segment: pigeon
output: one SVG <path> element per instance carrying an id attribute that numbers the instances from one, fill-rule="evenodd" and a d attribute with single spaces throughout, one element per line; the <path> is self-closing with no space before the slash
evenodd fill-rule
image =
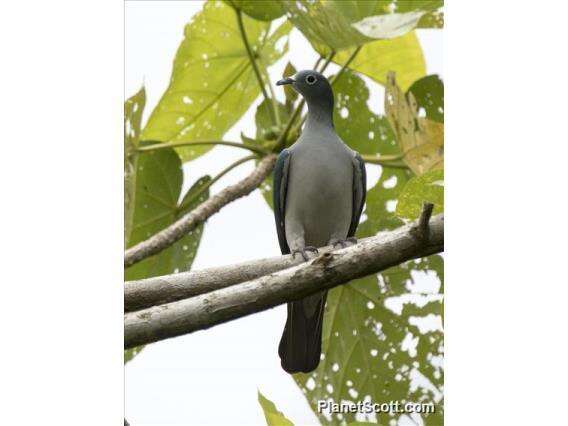
<path id="1" fill-rule="evenodd" d="M 282 254 L 301 255 L 305 261 L 309 260 L 308 252 L 317 254 L 318 248 L 328 245 L 344 247 L 357 241 L 354 237 L 366 199 L 366 174 L 364 162 L 359 154 L 347 146 L 336 133 L 333 122 L 334 97 L 330 83 L 321 73 L 311 70 L 298 71 L 294 76 L 277 81 L 277 85 L 289 85 L 305 99 L 308 109 L 307 120 L 299 138 L 290 148 L 282 150 L 277 159 L 273 179 L 273 202 L 277 234 Z M 287 319 L 278 350 L 282 368 L 289 374 L 300 372 L 307 373 L 317 369 L 321 356 L 322 328 L 327 291 L 323 291 L 287 304 Z"/>

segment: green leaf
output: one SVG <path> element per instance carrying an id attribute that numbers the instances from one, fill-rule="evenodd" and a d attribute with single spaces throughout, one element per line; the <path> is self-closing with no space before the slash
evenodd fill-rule
<path id="1" fill-rule="evenodd" d="M 429 28 L 440 29 L 444 27 L 444 11 L 440 9 L 435 11 L 425 14 L 420 20 L 418 24 L 418 28 Z"/>
<path id="2" fill-rule="evenodd" d="M 240 10 L 244 13 L 255 19 L 263 21 L 270 21 L 280 17 L 284 14 L 284 10 L 278 0 L 225 0 L 227 3 Z"/>
<path id="3" fill-rule="evenodd" d="M 260 93 L 259 85 L 256 79 L 238 28 L 236 13 L 231 7 L 220 1 L 209 1 L 185 28 L 185 37 L 176 53 L 170 85 L 151 115 L 142 135 L 143 139 L 164 142 L 184 142 L 198 140 L 219 140 L 240 119 Z M 243 21 L 252 50 L 257 54 L 264 65 L 271 65 L 287 51 L 287 42 L 291 24 L 286 21 L 273 32 L 269 33 L 271 24 L 263 22 L 244 16 Z M 176 148 L 183 161 L 192 160 L 210 150 L 213 146 L 192 146 Z"/>
<path id="4" fill-rule="evenodd" d="M 183 176 L 180 159 L 173 149 L 162 149 L 145 153 L 139 157 L 134 224 L 131 237 L 130 245 L 134 245 L 150 237 L 170 225 L 186 213 L 208 198 L 208 190 L 196 197 L 197 192 L 211 180 L 209 176 L 202 177 L 191 187 L 180 202 L 180 195 L 183 182 Z M 134 280 L 189 270 L 196 254 L 202 233 L 202 225 L 174 244 L 161 252 L 130 267 L 126 271 L 126 280 Z"/>
<path id="5" fill-rule="evenodd" d="M 263 410 L 266 420 L 268 426 L 293 426 L 293 423 L 289 420 L 276 408 L 275 404 L 266 398 L 258 390 L 258 400 Z"/>
<path id="6" fill-rule="evenodd" d="M 433 214 L 437 214 L 443 212 L 444 208 L 444 174 L 443 170 L 435 170 L 413 178 L 408 181 L 399 197 L 396 212 L 397 216 L 408 219 L 413 220 L 417 219 L 420 215 L 424 201 L 434 204 Z"/>
<path id="7" fill-rule="evenodd" d="M 415 174 L 419 175 L 431 170 L 443 169 L 444 159 L 444 124 L 418 116 L 418 104 L 412 92 L 405 94 L 397 85 L 394 73 L 389 72 L 387 76 L 387 82 L 385 94 L 385 109 L 389 122 L 394 130 L 401 149 L 404 154 L 403 160 Z"/>
<path id="8" fill-rule="evenodd" d="M 385 116 L 375 115 L 368 107 L 370 93 L 366 84 L 357 74 L 346 69 L 334 83 L 333 88 L 335 98 L 334 121 L 336 131 L 342 140 L 353 149 L 362 154 L 400 154 L 394 135 Z"/>
<path id="9" fill-rule="evenodd" d="M 380 40 L 365 44 L 350 64 L 348 68 L 362 73 L 380 84 L 385 85 L 388 71 L 395 71 L 399 85 L 405 90 L 416 80 L 424 76 L 426 72 L 426 65 L 421 46 L 414 31 L 402 36 L 388 40 Z M 353 49 L 348 49 L 336 53 L 333 59 L 334 62 L 340 65 L 344 65 L 352 54 Z"/>
<path id="10" fill-rule="evenodd" d="M 425 117 L 430 120 L 442 123 L 444 122 L 444 86 L 443 82 L 438 75 L 429 75 L 414 82 L 408 90 L 414 97 L 416 101 L 418 109 L 418 115 L 421 116 L 421 110 L 424 109 Z M 397 75 L 397 81 L 399 78 L 397 73 Z"/>
<path id="11" fill-rule="evenodd" d="M 145 345 L 141 345 L 143 346 L 140 346 L 124 350 L 124 364 L 128 363 L 130 361 L 135 357 L 141 352 Z"/>
<path id="12" fill-rule="evenodd" d="M 443 373 L 439 360 L 443 358 L 443 332 L 439 329 L 421 331 L 416 324 L 425 316 L 436 325 L 440 323 L 443 271 L 442 257 L 437 255 L 410 261 L 377 274 L 353 281 L 330 291 L 326 308 L 323 333 L 323 359 L 315 372 L 308 374 L 296 374 L 294 378 L 305 394 L 312 408 L 323 424 L 349 423 L 358 420 L 375 421 L 371 418 L 356 419 L 354 413 L 344 414 L 342 420 L 334 413 L 330 421 L 326 414 L 317 413 L 317 401 L 330 399 L 335 402 L 369 399 L 373 402 L 381 403 L 393 400 L 436 403 L 436 413 L 422 416 L 426 425 L 439 425 L 443 417 L 442 397 Z M 338 79 L 334 88 L 337 103 L 335 121 L 337 131 L 348 145 L 365 154 L 398 155 L 401 150 L 385 117 L 376 115 L 367 108 L 368 92 L 362 80 L 353 73 L 348 71 Z M 356 237 L 361 238 L 401 226 L 404 222 L 394 214 L 399 197 L 411 175 L 406 169 L 382 168 L 378 183 L 367 192 L 367 202 Z M 432 288 L 432 294 L 424 295 L 416 283 L 421 275 L 429 276 L 433 282 L 440 281 L 440 288 Z M 388 425 L 392 418 L 385 414 L 377 414 L 376 422 Z M 391 303 L 405 301 L 400 312 L 392 312 Z M 344 106 L 349 114 L 341 111 Z"/>
<path id="13" fill-rule="evenodd" d="M 127 247 L 131 231 L 134 211 L 135 190 L 136 186 L 137 154 L 136 149 L 138 146 L 141 127 L 142 116 L 146 100 L 145 90 L 143 86 L 136 94 L 126 100 L 124 106 L 124 243 Z"/>
<path id="14" fill-rule="evenodd" d="M 396 6 L 392 7 L 393 1 L 378 0 L 356 1 L 334 0 L 286 0 L 282 2 L 289 18 L 293 23 L 306 37 L 317 51 L 324 54 L 328 53 L 330 49 L 336 51 L 357 46 L 380 39 L 390 39 L 403 35 L 416 27 L 421 19 L 438 1 L 411 2 L 407 7 L 404 2 L 396 2 Z"/>

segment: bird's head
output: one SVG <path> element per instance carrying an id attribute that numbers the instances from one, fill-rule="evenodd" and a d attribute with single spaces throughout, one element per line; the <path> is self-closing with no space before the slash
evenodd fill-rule
<path id="1" fill-rule="evenodd" d="M 325 76 L 318 72 L 313 70 L 304 70 L 297 72 L 293 77 L 288 77 L 278 81 L 276 85 L 292 85 L 293 89 L 303 96 L 306 100 L 309 106 L 316 106 L 332 110 L 334 101 L 331 85 Z"/>

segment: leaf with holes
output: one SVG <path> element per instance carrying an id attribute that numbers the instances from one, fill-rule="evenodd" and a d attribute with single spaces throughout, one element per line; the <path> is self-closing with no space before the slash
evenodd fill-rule
<path id="1" fill-rule="evenodd" d="M 412 2 L 410 6 L 402 8 L 392 7 L 393 1 L 371 0 L 357 2 L 340 0 L 284 0 L 282 4 L 287 13 L 288 17 L 293 23 L 307 38 L 319 53 L 326 54 L 331 50 L 337 51 L 358 46 L 380 39 L 392 39 L 403 35 L 417 27 L 422 17 L 437 7 L 439 0 Z"/>
<path id="2" fill-rule="evenodd" d="M 386 118 L 373 113 L 367 106 L 370 94 L 369 90 L 363 79 L 353 72 L 346 69 L 334 83 L 333 88 L 335 98 L 334 123 L 338 135 L 347 145 L 361 154 L 400 154 L 394 135 Z"/>
<path id="3" fill-rule="evenodd" d="M 444 151 L 444 128 L 443 124 L 418 116 L 418 105 L 412 91 L 405 95 L 397 85 L 394 73 L 388 72 L 385 96 L 385 110 L 389 121 L 396 135 L 397 139 L 404 154 L 403 159 L 415 174 L 419 175 L 431 170 L 443 169 Z"/>
<path id="4" fill-rule="evenodd" d="M 414 30 L 402 36 L 388 40 L 378 40 L 364 45 L 349 65 L 350 69 L 357 71 L 369 77 L 382 85 L 386 84 L 386 79 L 388 71 L 395 71 L 400 85 L 403 89 L 407 88 L 416 80 L 422 77 L 426 74 L 426 66 L 423 52 Z M 347 62 L 354 50 L 355 49 L 347 49 L 336 53 L 332 61 L 342 66 Z"/>
<path id="5" fill-rule="evenodd" d="M 444 86 L 443 82 L 438 75 L 429 75 L 414 82 L 408 90 L 414 96 L 418 109 L 418 116 L 422 117 L 422 116 L 430 120 L 442 123 L 444 122 Z M 397 73 L 397 80 L 399 79 Z"/>
<path id="6" fill-rule="evenodd" d="M 162 142 L 186 142 L 198 140 L 219 140 L 240 119 L 261 92 L 239 30 L 235 10 L 221 1 L 210 1 L 205 4 L 204 9 L 185 27 L 185 37 L 176 54 L 169 87 L 152 113 L 142 135 L 145 140 L 156 140 Z M 287 21 L 270 33 L 271 24 L 243 16 L 244 26 L 253 51 L 266 66 L 271 65 L 287 51 L 289 32 L 292 26 Z M 176 147 L 183 161 L 189 161 L 210 150 L 213 146 Z"/>
<path id="7" fill-rule="evenodd" d="M 135 190 L 136 186 L 137 154 L 136 150 L 138 146 L 141 127 L 141 121 L 146 99 L 145 90 L 143 86 L 136 94 L 126 100 L 124 106 L 124 245 L 127 246 L 132 226 L 134 210 Z"/>
<path id="8" fill-rule="evenodd" d="M 266 398 L 258 390 L 258 400 L 263 410 L 264 415 L 266 420 L 267 426 L 293 426 L 293 423 L 284 416 L 276 407 L 274 403 Z"/>
<path id="9" fill-rule="evenodd" d="M 426 173 L 420 176 L 416 176 L 408 181 L 398 199 L 396 213 L 399 217 L 411 220 L 417 219 L 421 214 L 423 203 L 428 202 L 434 204 L 433 214 L 437 214 L 443 212 L 444 208 L 444 174 L 443 170 L 435 170 Z"/>
<path id="10" fill-rule="evenodd" d="M 355 414 L 338 415 L 327 412 L 317 413 L 317 400 L 330 400 L 335 402 L 364 400 L 374 403 L 382 403 L 394 400 L 435 404 L 434 414 L 423 414 L 422 419 L 426 425 L 439 425 L 443 418 L 443 368 L 443 335 L 440 316 L 442 309 L 440 287 L 443 269 L 440 255 L 407 262 L 378 274 L 359 279 L 330 291 L 325 312 L 323 336 L 323 360 L 312 374 L 298 374 L 294 376 L 313 409 L 325 425 L 356 420 Z M 392 213 L 391 201 L 396 199 L 407 178 L 404 171 L 385 168 L 379 182 L 368 194 L 366 213 L 368 218 L 359 231 L 358 238 L 397 227 L 403 223 Z M 363 420 L 388 424 L 391 419 L 387 414 L 367 415 Z M 385 183 L 394 178 L 399 181 L 393 186 Z"/>
<path id="11" fill-rule="evenodd" d="M 225 0 L 226 3 L 233 6 L 244 13 L 255 19 L 263 21 L 270 21 L 278 18 L 284 14 L 284 11 L 279 1 L 275 0 Z"/>

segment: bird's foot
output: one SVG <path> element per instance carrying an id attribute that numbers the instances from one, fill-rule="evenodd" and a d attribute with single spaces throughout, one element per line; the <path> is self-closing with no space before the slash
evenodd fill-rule
<path id="1" fill-rule="evenodd" d="M 304 260 L 304 261 L 308 261 L 309 259 L 307 252 L 312 252 L 316 254 L 320 253 L 319 252 L 317 248 L 313 246 L 307 246 L 301 249 L 293 250 L 292 253 L 294 259 L 296 254 L 301 254 L 301 255 Z"/>
<path id="2" fill-rule="evenodd" d="M 357 239 L 354 237 L 350 237 L 346 239 L 334 239 L 330 241 L 331 245 L 335 248 L 339 247 L 344 248 L 351 245 L 357 244 Z"/>

